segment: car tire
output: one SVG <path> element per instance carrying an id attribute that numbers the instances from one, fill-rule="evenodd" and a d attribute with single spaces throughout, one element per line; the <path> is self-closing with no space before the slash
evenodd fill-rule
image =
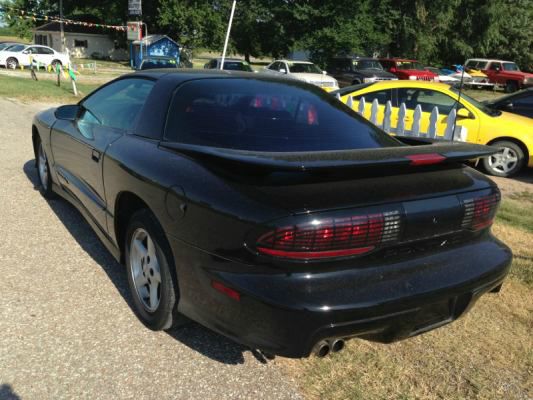
<path id="1" fill-rule="evenodd" d="M 526 160 L 524 152 L 520 146 L 513 142 L 507 141 L 498 141 L 491 144 L 491 146 L 502 148 L 499 152 L 483 159 L 483 166 L 486 172 L 491 175 L 503 177 L 511 177 L 520 171 L 524 166 Z"/>
<path id="2" fill-rule="evenodd" d="M 149 210 L 143 209 L 132 215 L 126 231 L 125 240 L 125 260 L 129 286 L 134 306 L 134 311 L 143 324 L 153 331 L 164 330 L 181 325 L 186 322 L 186 318 L 177 312 L 179 294 L 176 274 L 173 270 L 175 266 L 171 251 L 161 226 L 154 215 Z"/>
<path id="3" fill-rule="evenodd" d="M 7 68 L 12 69 L 17 69 L 19 64 L 17 59 L 13 57 L 11 57 L 6 60 L 6 70 Z"/>
<path id="4" fill-rule="evenodd" d="M 37 166 L 39 183 L 39 190 L 43 196 L 48 199 L 52 199 L 56 197 L 52 189 L 52 184 L 51 173 L 47 156 L 43 145 L 40 139 L 38 143 L 36 166 Z"/>
<path id="5" fill-rule="evenodd" d="M 518 89 L 518 85 L 516 81 L 507 81 L 506 85 L 505 86 L 505 92 L 508 93 L 512 93 L 517 91 Z"/>
<path id="6" fill-rule="evenodd" d="M 62 65 L 61 61 L 57 60 L 53 60 L 51 63 L 51 65 L 53 68 L 54 71 L 57 67 L 57 65 L 62 66 Z"/>

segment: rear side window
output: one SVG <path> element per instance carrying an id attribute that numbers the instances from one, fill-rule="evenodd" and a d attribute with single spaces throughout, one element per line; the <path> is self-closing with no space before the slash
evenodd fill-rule
<path id="1" fill-rule="evenodd" d="M 113 82 L 92 94 L 82 103 L 84 110 L 81 120 L 90 123 L 97 124 L 113 128 L 127 131 L 132 129 L 145 102 L 154 85 L 153 81 L 141 78 L 127 78 Z"/>
<path id="2" fill-rule="evenodd" d="M 174 142 L 222 148 L 259 151 L 285 152 L 296 151 L 316 151 L 373 148 L 402 145 L 397 141 L 372 125 L 336 99 L 318 88 L 301 86 L 292 82 L 285 83 L 264 81 L 255 79 L 204 79 L 187 82 L 178 89 L 173 98 L 168 115 L 165 140 Z"/>

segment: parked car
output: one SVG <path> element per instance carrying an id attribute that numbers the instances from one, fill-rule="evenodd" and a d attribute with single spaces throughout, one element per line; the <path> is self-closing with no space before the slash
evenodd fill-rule
<path id="1" fill-rule="evenodd" d="M 30 57 L 36 62 L 46 65 L 68 65 L 70 62 L 70 57 L 66 54 L 60 53 L 49 47 L 38 45 L 14 45 L 5 50 L 0 52 L 0 66 L 13 69 L 17 68 L 19 65 L 26 66 L 30 66 Z"/>
<path id="2" fill-rule="evenodd" d="M 462 71 L 458 71 L 446 68 L 440 68 L 427 66 L 425 69 L 434 73 L 438 76 L 438 81 L 442 83 L 451 84 L 457 84 L 461 82 L 461 78 L 463 81 L 463 85 L 467 85 L 471 82 L 472 78 L 468 73 Z"/>
<path id="3" fill-rule="evenodd" d="M 253 72 L 253 70 L 248 62 L 244 60 L 233 58 L 225 58 L 224 63 L 224 70 L 228 70 L 249 72 Z M 221 61 L 222 63 L 222 58 L 214 58 L 204 65 L 204 69 L 220 69 Z"/>
<path id="4" fill-rule="evenodd" d="M 441 83 L 423 82 L 390 81 L 359 85 L 342 89 L 332 93 L 336 96 L 337 92 L 346 103 L 348 95 L 352 97 L 354 108 L 358 107 L 360 98 L 364 97 L 366 102 L 371 102 L 376 98 L 379 104 L 380 120 L 382 120 L 386 102 L 390 101 L 393 108 L 392 117 L 392 126 L 397 127 L 398 109 L 401 103 L 405 104 L 407 111 L 407 117 L 412 123 L 414 111 L 417 105 L 421 105 L 422 117 L 420 126 L 422 132 L 427 132 L 431 113 L 434 107 L 438 107 L 439 117 L 437 124 L 438 135 L 443 135 L 448 121 L 448 115 L 454 107 L 457 111 L 457 124 L 465 127 L 468 133 L 467 138 L 468 142 L 490 145 L 501 150 L 497 153 L 484 159 L 482 163 L 486 171 L 490 174 L 498 176 L 513 176 L 526 166 L 533 167 L 533 121 L 528 118 L 493 109 L 475 100 L 463 92 L 460 99 L 460 106 L 457 108 L 458 88 Z M 370 109 L 365 116 L 369 117 Z"/>
<path id="5" fill-rule="evenodd" d="M 495 109 L 507 112 L 521 115 L 526 117 L 533 118 L 533 88 L 528 88 L 494 100 L 483 102 L 488 106 Z"/>
<path id="6" fill-rule="evenodd" d="M 382 66 L 377 59 L 366 57 L 337 56 L 329 60 L 327 70 L 339 83 L 340 87 L 362 83 L 379 81 L 382 80 L 397 80 L 396 76 L 384 70 Z"/>
<path id="7" fill-rule="evenodd" d="M 161 56 L 151 56 L 143 58 L 139 67 L 140 70 L 154 69 L 163 68 L 174 68 L 172 69 L 179 68 L 175 58 L 171 57 Z"/>
<path id="8" fill-rule="evenodd" d="M 316 85 L 327 91 L 338 89 L 339 85 L 336 79 L 326 74 L 326 71 L 322 71 L 319 67 L 311 62 L 305 61 L 283 60 L 277 60 L 265 67 L 264 72 L 275 75 L 280 75 L 299 80 Z"/>
<path id="9" fill-rule="evenodd" d="M 141 321 L 152 330 L 167 329 L 183 321 L 183 315 L 254 349 L 293 358 L 342 349 L 344 338 L 356 337 L 385 342 L 416 335 L 451 322 L 468 310 L 482 294 L 499 289 L 509 269 L 512 252 L 489 232 L 500 198 L 497 186 L 482 174 L 463 165 L 462 161 L 493 153 L 490 147 L 461 143 L 423 144 L 412 146 L 391 137 L 321 90 L 301 81 L 266 75 L 216 71 L 151 71 L 125 75 L 103 86 L 78 103 L 41 112 L 34 117 L 32 135 L 41 193 L 48 198 L 57 193 L 77 207 L 116 259 L 124 261 L 134 309 Z"/>
<path id="10" fill-rule="evenodd" d="M 379 60 L 385 70 L 395 75 L 402 80 L 415 80 L 434 81 L 438 79 L 438 75 L 433 72 L 426 70 L 422 64 L 415 60 L 395 58 L 380 58 Z"/>
<path id="11" fill-rule="evenodd" d="M 532 87 L 533 85 L 533 74 L 520 71 L 519 67 L 514 62 L 508 61 L 489 59 L 470 59 L 465 62 L 465 67 L 470 68 L 474 68 L 480 70 L 487 75 L 491 82 L 504 88 L 507 93 L 511 93 L 523 88 Z"/>

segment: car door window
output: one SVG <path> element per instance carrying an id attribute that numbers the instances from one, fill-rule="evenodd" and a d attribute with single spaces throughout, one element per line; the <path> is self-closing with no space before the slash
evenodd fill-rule
<path id="1" fill-rule="evenodd" d="M 376 98 L 380 105 L 386 105 L 387 101 L 391 101 L 392 103 L 392 89 L 387 89 L 389 90 L 384 90 L 373 92 L 363 94 L 356 96 L 353 97 L 353 101 L 354 100 L 360 101 L 359 100 L 364 97 L 365 101 L 365 103 L 372 103 Z"/>
<path id="2" fill-rule="evenodd" d="M 398 91 L 398 104 L 405 103 L 407 110 L 414 110 L 418 104 L 420 105 L 423 112 L 431 113 L 434 107 L 438 107 L 439 114 L 449 114 L 456 104 L 456 100 L 449 96 L 441 92 L 428 89 L 422 89 L 400 88 Z"/>
<path id="3" fill-rule="evenodd" d="M 501 63 L 496 63 L 492 62 L 490 66 L 490 70 L 501 70 Z"/>
<path id="4" fill-rule="evenodd" d="M 54 54 L 53 50 L 45 47 L 40 47 L 42 48 L 38 48 L 38 52 L 39 54 L 48 55 L 52 55 Z"/>
<path id="5" fill-rule="evenodd" d="M 82 103 L 82 112 L 78 122 L 78 126 L 82 134 L 88 138 L 92 138 L 92 125 L 100 125 L 125 131 L 129 131 L 133 128 L 139 114 L 146 100 L 154 85 L 153 81 L 141 78 L 131 78 L 120 80 L 110 84 L 99 90 Z"/>
<path id="6" fill-rule="evenodd" d="M 279 64 L 281 63 L 277 62 L 275 62 L 269 66 L 268 69 L 276 71 L 279 69 Z"/>
<path id="7" fill-rule="evenodd" d="M 39 52 L 39 48 L 35 47 L 30 47 L 25 50 L 25 52 L 28 54 L 38 54 Z"/>

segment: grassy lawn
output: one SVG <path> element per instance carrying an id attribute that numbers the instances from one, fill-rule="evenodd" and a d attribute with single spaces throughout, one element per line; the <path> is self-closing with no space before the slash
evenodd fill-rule
<path id="1" fill-rule="evenodd" d="M 3 41 L 9 42 L 28 43 L 28 44 L 32 42 L 27 39 L 20 38 L 16 36 L 6 35 L 0 35 L 0 42 L 5 42 Z"/>
<path id="2" fill-rule="evenodd" d="M 298 381 L 303 392 L 311 399 L 529 399 L 533 398 L 533 199 L 531 191 L 511 195 L 504 200 L 493 230 L 496 236 L 503 239 L 513 250 L 514 260 L 510 275 L 499 294 L 488 294 L 482 297 L 470 312 L 464 317 L 452 324 L 429 333 L 394 344 L 386 345 L 357 340 L 348 341 L 346 350 L 323 359 L 311 358 L 303 360 L 283 360 L 282 363 Z"/>
<path id="3" fill-rule="evenodd" d="M 24 101 L 53 102 L 58 103 L 75 103 L 100 85 L 94 84 L 85 84 L 81 83 L 77 84 L 78 92 L 78 97 L 74 96 L 70 80 L 62 80 L 61 87 L 56 86 L 55 80 L 49 79 L 41 79 L 37 82 L 30 79 L 7 76 L 0 76 L 0 97 L 7 98 L 15 98 Z"/>

